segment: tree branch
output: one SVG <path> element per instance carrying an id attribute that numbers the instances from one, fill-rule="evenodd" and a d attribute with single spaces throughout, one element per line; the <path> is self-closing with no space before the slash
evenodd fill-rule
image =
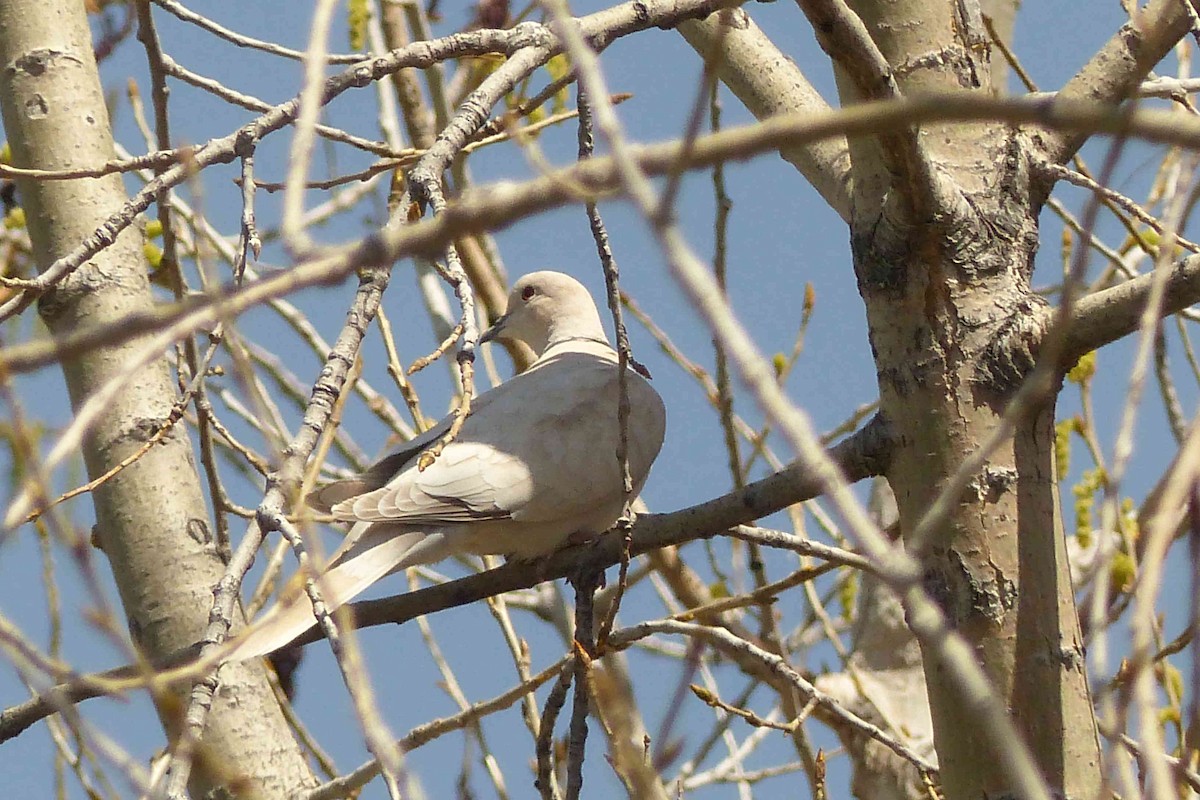
<path id="1" fill-rule="evenodd" d="M 399 624 L 418 616 L 468 604 L 490 596 L 578 573 L 583 568 L 604 569 L 621 562 L 623 546 L 622 536 L 606 536 L 594 543 L 562 550 L 540 563 L 512 561 L 500 567 L 446 583 L 387 598 L 353 603 L 349 606 L 358 629 L 391 623 Z M 631 555 L 640 555 L 652 550 L 719 535 L 725 531 L 819 495 L 820 481 L 794 465 L 766 478 L 708 502 L 666 514 L 639 515 L 632 529 Z M 130 682 L 146 676 L 145 665 L 134 665 L 85 676 L 60 684 L 21 704 L 0 712 L 0 743 L 13 738 L 66 703 L 73 703 L 138 687 Z M 850 482 L 884 473 L 892 447 L 892 435 L 886 422 L 877 417 L 827 452 Z M 198 644 L 153 663 L 156 670 L 184 667 L 200 652 Z M 296 639 L 294 644 L 308 644 L 323 638 L 317 628 Z"/>
<path id="2" fill-rule="evenodd" d="M 1061 366 L 1068 369 L 1083 355 L 1138 330 L 1140 317 L 1153 282 L 1153 273 L 1149 273 L 1116 286 L 1084 297 L 1077 301 L 1064 346 Z M 1167 280 L 1162 311 L 1163 316 L 1176 313 L 1200 301 L 1200 256 L 1189 256 L 1176 264 Z"/>
<path id="3" fill-rule="evenodd" d="M 186 181 L 199 170 L 217 163 L 230 163 L 237 157 L 239 145 L 247 141 L 255 142 L 295 121 L 299 110 L 299 98 L 292 98 L 227 136 L 215 139 L 193 150 L 187 160 L 163 172 L 102 223 L 82 244 L 53 262 L 35 278 L 18 285 L 23 291 L 0 304 L 0 320 L 16 315 L 37 298 L 115 240 L 159 194 Z M 509 30 L 482 29 L 414 43 L 402 49 L 354 66 L 324 81 L 319 95 L 322 107 L 349 89 L 370 85 L 404 67 L 426 67 L 454 57 L 500 52 L 509 55 L 538 41 L 549 46 L 547 58 L 560 50 L 555 37 L 537 23 L 523 23 Z M 679 0 L 669 3 L 628 2 L 578 19 L 593 48 L 602 49 L 615 39 L 652 26 L 670 27 L 686 19 L 706 16 L 721 8 L 738 4 L 738 0 Z"/>
<path id="4" fill-rule="evenodd" d="M 622 537 L 607 536 L 592 544 L 560 551 L 541 563 L 510 562 L 497 569 L 397 596 L 350 604 L 358 628 L 406 621 L 416 616 L 463 605 L 496 594 L 532 586 L 542 581 L 571 576 L 584 567 L 605 568 L 621 563 Z M 757 519 L 816 496 L 821 492 L 818 481 L 795 465 L 761 480 L 708 502 L 666 514 L 639 515 L 633 526 L 630 553 L 633 557 L 656 549 L 719 535 L 730 528 Z M 883 473 L 891 448 L 891 433 L 883 419 L 875 417 L 864 427 L 829 450 L 829 455 L 851 482 Z M 295 641 L 305 645 L 322 637 L 313 629 Z"/>
<path id="5" fill-rule="evenodd" d="M 840 82 L 843 103 L 902 99 L 903 95 L 892 66 L 873 38 L 862 18 L 842 0 L 796 0 L 799 6 L 812 25 L 819 45 L 848 79 L 850 86 Z M 909 186 L 912 191 L 900 193 L 913 219 L 923 219 L 931 209 L 946 206 L 937 199 L 949 190 L 940 182 L 915 126 L 896 126 L 878 135 L 878 152 L 887 171 L 894 175 L 892 186 Z M 863 164 L 856 162 L 855 177 L 863 177 Z"/>
<path id="6" fill-rule="evenodd" d="M 678 31 L 703 59 L 715 59 L 718 77 L 757 119 L 799 111 L 823 113 L 832 110 L 791 59 L 785 56 L 742 9 L 731 9 L 713 15 L 704 20 L 687 20 L 678 25 Z M 850 163 L 847 142 L 842 136 L 781 148 L 779 154 L 796 168 L 840 217 L 848 223 L 850 216 Z"/>
<path id="7" fill-rule="evenodd" d="M 336 283 L 366 264 L 386 263 L 414 254 L 435 252 L 456 237 L 474 231 L 500 228 L 542 211 L 612 193 L 620 183 L 615 163 L 611 157 L 598 157 L 524 183 L 497 183 L 467 190 L 440 216 L 368 237 L 285 271 L 276 271 L 243 286 L 226 286 L 207 295 L 129 315 L 116 324 L 84 327 L 75 332 L 5 348 L 0 354 L 0 367 L 11 373 L 30 371 L 103 345 L 114 344 L 174 324 L 173 336 L 182 336 L 222 319 L 230 319 L 259 304 L 308 287 Z M 1065 130 L 1133 137 L 1200 150 L 1200 121 L 1174 113 L 1152 110 L 1128 111 L 1036 97 L 997 99 L 969 93 L 948 93 L 851 107 L 823 114 L 795 113 L 697 138 L 686 154 L 678 142 L 632 147 L 632 152 L 641 170 L 654 176 L 681 168 L 693 169 L 832 137 L 872 135 L 889 126 L 937 121 L 970 122 L 993 120 Z M 587 190 L 587 197 L 578 196 L 579 186 Z"/>
<path id="8" fill-rule="evenodd" d="M 1152 0 L 1143 9 L 1135 11 L 1129 22 L 1122 26 L 1076 75 L 1065 84 L 1057 94 L 1061 100 L 1088 101 L 1114 106 L 1135 95 L 1141 82 L 1191 28 L 1191 20 L 1183 5 L 1194 0 Z M 1046 158 L 1057 163 L 1066 163 L 1088 138 L 1085 131 L 1044 132 L 1040 134 L 1042 150 Z"/>
<path id="9" fill-rule="evenodd" d="M 108 561 L 134 642 L 150 657 L 169 653 L 200 636 L 205 624 L 204 608 L 222 571 L 219 541 L 204 497 L 189 436 L 176 430 L 93 492 L 95 542 Z M 7 4 L 0 32 L 0 109 L 16 165 L 40 169 L 103 164 L 116 156 L 87 16 L 79 3 L 66 0 Z M 106 229 L 111 210 L 127 207 L 122 179 L 114 175 L 99 180 L 21 181 L 19 193 L 41 282 L 80 240 L 107 231 L 107 246 L 67 281 L 67 271 L 45 283 L 57 290 L 38 309 L 52 339 L 91 323 L 119 325 L 124 318 L 154 304 L 140 232 Z M 217 793 L 228 775 L 237 774 L 245 795 L 282 797 L 283 788 L 310 785 L 315 778 L 290 733 L 261 665 L 242 664 L 221 673 L 230 692 L 213 698 L 214 713 L 203 737 L 204 763 L 191 773 L 190 790 L 197 796 Z M 78 413 L 99 388 L 118 381 L 123 389 L 81 434 L 72 456 L 82 455 L 91 479 L 105 475 L 141 447 L 143 438 L 172 416 L 178 390 L 188 383 L 181 368 L 179 386 L 174 386 L 164 350 L 148 357 L 147 337 L 95 352 L 62 368 L 73 411 Z M 151 695 L 174 747 L 180 745 L 181 693 Z M 98 592 L 96 620 L 115 636 L 118 622 Z M 91 573 L 86 540 L 80 540 L 79 562 Z M 157 198 L 163 186 L 152 181 L 146 197 Z M 31 476 L 40 474 L 38 459 L 32 455 Z M 197 363 L 191 369 L 198 383 L 204 374 Z M 83 752 L 92 751 L 92 742 L 77 742 Z"/>

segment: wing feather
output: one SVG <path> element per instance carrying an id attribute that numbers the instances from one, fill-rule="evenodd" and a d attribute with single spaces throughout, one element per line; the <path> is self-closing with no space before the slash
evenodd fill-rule
<path id="1" fill-rule="evenodd" d="M 418 470 L 412 450 L 404 465 L 385 483 L 360 494 L 349 494 L 332 504 L 332 513 L 343 520 L 414 524 L 440 524 L 495 520 L 542 522 L 570 518 L 620 494 L 621 476 L 615 454 L 619 437 L 617 418 L 617 380 L 612 358 L 586 352 L 570 351 L 541 363 L 487 393 L 487 414 L 473 413 L 466 421 L 460 433 L 424 471 Z M 630 448 L 630 465 L 639 486 L 660 446 L 664 427 L 662 404 L 654 390 L 636 373 L 628 374 L 634 414 L 630 428 L 641 432 Z"/>

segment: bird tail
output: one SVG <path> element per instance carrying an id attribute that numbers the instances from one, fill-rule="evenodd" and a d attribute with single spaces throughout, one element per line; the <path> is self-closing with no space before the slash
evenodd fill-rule
<path id="1" fill-rule="evenodd" d="M 376 581 L 393 571 L 439 559 L 444 537 L 441 533 L 428 534 L 422 531 L 397 532 L 395 525 L 359 523 L 348 535 L 342 546 L 330 559 L 331 565 L 317 581 L 324 603 L 330 612 L 350 601 Z M 313 607 L 307 595 L 303 592 L 284 599 L 253 623 L 237 637 L 227 657 L 227 661 L 239 661 L 268 654 L 284 646 L 316 624 Z"/>

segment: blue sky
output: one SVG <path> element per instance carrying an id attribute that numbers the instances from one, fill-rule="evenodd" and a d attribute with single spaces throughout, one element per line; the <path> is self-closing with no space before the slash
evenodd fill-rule
<path id="1" fill-rule="evenodd" d="M 728 166 L 728 192 L 733 197 L 729 268 L 731 303 L 764 352 L 788 352 L 796 334 L 805 283 L 814 285 L 817 302 L 801 358 L 787 386 L 790 397 L 811 415 L 818 430 L 828 430 L 877 395 L 863 312 L 850 265 L 846 227 L 791 167 L 775 155 Z M 727 492 L 730 484 L 715 414 L 690 378 L 660 353 L 644 330 L 630 322 L 635 353 L 650 369 L 669 409 L 668 439 L 643 496 L 656 512 L 680 508 Z M 674 139 L 683 129 L 701 64 L 677 33 L 654 30 L 616 42 L 601 58 L 612 90 L 635 93 L 618 109 L 630 139 L 644 143 Z M 711 339 L 676 290 L 645 226 L 627 203 L 616 201 L 602 204 L 626 288 L 691 358 L 711 368 Z M 1122 23 L 1118 3 L 1090 4 L 1085 15 L 1077 2 L 1026 2 L 1017 26 L 1016 49 L 1043 90 L 1067 79 Z M 395 733 L 454 711 L 413 624 L 363 635 L 382 710 Z M 178 62 L 272 103 L 294 95 L 300 80 L 300 65 L 241 51 L 157 12 L 164 47 Z M 584 281 L 599 298 L 603 282 L 582 210 L 574 207 L 542 214 L 496 234 L 510 276 L 548 267 L 567 271 Z M 485 699 L 512 685 L 512 668 L 489 615 L 481 606 L 445 612 L 429 620 L 469 699 Z M 313 646 L 301 673 L 298 708 L 344 770 L 367 757 L 327 649 Z M 0 549 L 0 610 L 42 645 L 47 641 L 45 601 L 33 532 L 25 529 Z M 302 49 L 307 37 L 308 5 L 221 1 L 201 4 L 203 12 L 239 31 Z M 834 96 L 830 68 L 793 3 L 752 4 L 747 10 L 829 99 Z M 144 696 L 96 701 L 81 706 L 85 717 L 143 760 L 162 745 L 162 733 Z M 79 621 L 78 611 L 89 603 L 65 554 L 56 556 L 67 623 L 64 655 L 81 668 L 105 668 L 121 661 L 120 653 Z M 0 770 L 13 797 L 46 796 L 52 747 L 43 725 L 0 747 Z M 227 134 L 250 116 L 177 84 L 173 88 L 173 131 L 180 144 Z M 1174 451 L 1156 393 L 1148 390 L 1139 419 L 1136 463 L 1122 491 L 1140 498 Z M 406 361 L 431 350 L 436 341 L 420 310 L 411 264 L 400 263 L 385 301 Z M 143 150 L 124 95 L 125 77 L 133 75 L 148 96 L 143 50 L 130 38 L 101 69 L 112 96 L 117 138 L 132 151 Z M 516 798 L 531 793 L 526 764 L 533 751 L 515 707 L 484 725 Z M 1111 454 L 1133 347 L 1124 342 L 1100 354 L 1104 382 L 1095 395 L 1098 427 Z M 183 191 L 223 231 L 235 231 L 239 209 L 234 167 L 217 167 Z M 677 214 L 694 248 L 706 258 L 712 251 L 712 193 L 708 174 L 687 176 Z M 460 737 L 450 736 L 410 756 L 431 797 L 451 796 L 462 756 Z M 301 382 L 312 382 L 320 365 L 267 311 L 255 311 L 241 322 L 244 334 L 269 340 Z M 25 404 L 58 426 L 70 418 L 58 374 L 45 370 L 17 381 Z M 353 285 L 302 292 L 294 298 L 328 341 L 336 337 Z M 469 160 L 475 183 L 523 179 L 532 169 L 518 147 L 483 149 Z M 325 119 L 369 138 L 378 138 L 372 91 L 362 89 L 336 100 Z M 631 662 L 653 701 L 644 710 L 653 733 L 674 687 L 670 669 L 654 656 L 634 656 Z M 1137 197 L 1157 151 L 1133 145 L 1120 161 L 1115 186 Z M 380 218 L 378 201 L 313 233 L 320 242 L 348 241 Z M 517 617 L 538 669 L 558 657 L 564 646 L 545 625 Z M 344 427 L 374 456 L 384 440 L 383 428 L 360 406 L 349 408 Z M 448 372 L 435 366 L 417 378 L 427 413 L 437 414 L 450 402 Z M 259 178 L 281 181 L 290 136 L 285 132 L 264 143 L 256 159 Z M 1058 266 L 1058 224 L 1046 213 L 1037 283 L 1052 283 Z M 538 141 L 553 163 L 567 163 L 575 157 L 575 129 L 568 126 L 545 133 Z M 601 755 L 601 736 L 592 736 L 587 787 L 601 797 L 616 789 Z M 366 160 L 341 148 L 331 160 L 319 146 L 313 176 L 352 170 Z M 645 585 L 627 600 L 626 622 L 662 613 Z M 373 333 L 365 350 L 368 374 L 379 387 L 388 386 L 377 336 Z M 11 669 L 0 666 L 0 707 L 20 701 L 26 693 Z M 750 763 L 761 767 L 790 757 L 780 735 Z M 681 731 L 704 730 L 709 712 L 693 703 L 685 708 Z M 277 218 L 279 198 L 260 191 L 258 215 L 264 228 Z M 461 26 L 467 13 L 456 4 L 444 4 L 440 34 Z M 751 121 L 736 99 L 723 92 L 725 125 Z M 805 666 L 814 671 L 838 666 L 833 652 L 815 651 Z M 234 500 L 253 507 L 259 488 L 234 485 Z M 1195 410 L 1197 390 L 1179 378 L 1185 413 Z M 1078 214 L 1086 198 L 1070 189 L 1058 195 Z M 793 561 L 780 555 L 769 564 L 773 578 L 785 575 Z M 92 524 L 87 500 L 72 506 L 80 526 Z M 268 244 L 263 263 L 284 267 L 282 252 Z M 695 568 L 705 571 L 703 551 L 693 544 L 686 552 Z M 483 797 L 492 790 L 476 767 L 471 785 Z M 1065 391 L 1059 416 L 1076 411 L 1075 392 Z M 784 791 L 791 777 L 763 785 L 762 796 Z M 57 477 L 63 487 L 79 482 L 76 464 Z M 742 398 L 737 409 L 753 422 L 760 414 Z M 833 761 L 831 777 L 845 781 L 844 759 Z M 1094 164 L 1103 156 L 1102 142 L 1084 150 Z M 1099 229 L 1117 242 L 1115 223 L 1106 218 Z M 601 3 L 576 3 L 577 15 L 604 7 Z M 332 47 L 345 51 L 345 29 L 339 28 Z M 393 578 L 378 594 L 398 592 L 403 583 Z M 378 781 L 363 796 L 384 797 Z M 237 430 L 259 445 L 252 431 L 235 423 Z M 67 797 L 84 796 L 70 780 Z"/>

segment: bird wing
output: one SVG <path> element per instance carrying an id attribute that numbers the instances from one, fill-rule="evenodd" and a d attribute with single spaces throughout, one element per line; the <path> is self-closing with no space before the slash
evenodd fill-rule
<path id="1" fill-rule="evenodd" d="M 400 472 L 446 433 L 453 421 L 453 415 L 448 415 L 431 428 L 404 443 L 397 451 L 391 453 L 356 476 L 331 482 L 309 493 L 304 500 L 309 506 L 324 513 L 332 513 L 333 508 L 343 502 L 382 488 Z M 477 413 L 491 403 L 493 390 L 473 399 L 471 414 Z"/>
<path id="2" fill-rule="evenodd" d="M 490 520 L 541 521 L 570 518 L 591 511 L 598 500 L 620 492 L 620 476 L 615 454 L 618 438 L 615 354 L 607 347 L 583 344 L 576 348 L 562 347 L 530 369 L 482 395 L 486 402 L 467 418 L 458 437 L 423 471 L 412 458 L 385 485 L 334 504 L 331 512 L 340 519 L 411 524 L 448 524 Z M 637 447 L 631 447 L 631 469 L 636 469 L 635 481 L 640 485 L 662 441 L 664 415 L 658 394 L 636 374 L 629 373 L 631 393 L 637 393 L 629 440 L 639 439 Z"/>

